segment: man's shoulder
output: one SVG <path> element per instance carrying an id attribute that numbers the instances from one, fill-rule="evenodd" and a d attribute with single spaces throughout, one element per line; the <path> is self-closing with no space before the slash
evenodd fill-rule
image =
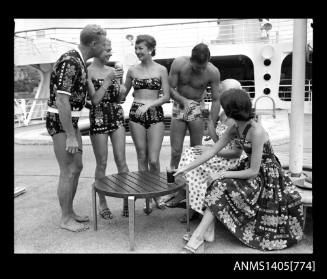
<path id="1" fill-rule="evenodd" d="M 62 54 L 57 61 L 57 63 L 65 62 L 70 61 L 68 62 L 80 64 L 80 59 L 79 55 L 77 51 L 73 49 L 71 49 Z"/>
<path id="2" fill-rule="evenodd" d="M 219 72 L 218 66 L 217 68 L 213 63 L 209 62 L 208 63 L 208 70 L 211 72 L 216 72 L 214 73 Z"/>
<path id="3" fill-rule="evenodd" d="M 188 62 L 190 58 L 187 56 L 178 56 L 180 57 L 176 57 L 174 60 L 175 64 L 177 61 L 177 63 L 181 63 L 182 64 Z"/>

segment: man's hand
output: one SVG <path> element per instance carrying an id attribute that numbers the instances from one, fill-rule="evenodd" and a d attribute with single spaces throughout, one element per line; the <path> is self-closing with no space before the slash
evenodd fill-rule
<path id="1" fill-rule="evenodd" d="M 193 104 L 197 105 L 198 103 L 194 101 L 189 99 L 185 99 L 183 102 L 184 109 L 185 115 L 187 115 L 191 109 L 192 105 Z"/>
<path id="2" fill-rule="evenodd" d="M 73 154 L 79 151 L 78 141 L 77 141 L 76 137 L 67 137 L 66 142 L 66 151 Z"/>

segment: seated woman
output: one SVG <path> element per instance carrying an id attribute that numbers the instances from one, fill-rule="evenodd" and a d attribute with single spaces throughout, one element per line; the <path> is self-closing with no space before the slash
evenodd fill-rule
<path id="1" fill-rule="evenodd" d="M 210 173 L 234 167 L 238 163 L 241 153 L 243 157 L 246 156 L 244 152 L 242 153 L 242 149 L 237 146 L 233 140 L 227 144 L 225 148 L 208 161 L 196 168 L 186 173 L 185 178 L 189 188 L 189 195 L 191 211 L 190 212 L 190 220 L 193 220 L 199 217 L 199 213 L 203 215 L 203 202 L 207 187 L 207 178 Z M 180 169 L 189 164 L 204 151 L 211 147 L 207 145 L 205 146 L 197 146 L 188 148 L 183 152 L 179 166 Z M 226 117 L 225 111 L 222 111 L 219 118 L 216 129 L 216 133 L 217 137 L 212 140 L 215 142 L 222 136 L 226 129 L 235 122 L 231 119 Z M 236 79 L 226 79 L 220 83 L 219 90 L 221 93 L 231 89 L 242 89 L 241 85 Z M 166 203 L 168 207 L 175 207 L 181 200 L 176 198 Z M 186 213 L 180 220 L 182 223 L 186 223 Z"/>
<path id="2" fill-rule="evenodd" d="M 244 90 L 233 89 L 222 93 L 220 101 L 226 115 L 234 120 L 235 124 L 229 127 L 224 134 L 214 146 L 188 165 L 179 169 L 174 175 L 182 175 L 207 161 L 220 151 L 233 137 L 241 145 L 248 157 L 241 160 L 236 167 L 210 174 L 208 181 L 209 186 L 206 193 L 204 203 L 206 208 L 203 218 L 184 248 L 184 252 L 193 253 L 208 239 L 213 240 L 214 236 L 213 228 L 215 217 L 225 225 L 230 232 L 246 245 L 253 248 L 263 250 L 275 250 L 287 248 L 301 240 L 303 236 L 303 206 L 300 195 L 296 190 L 290 178 L 285 174 L 277 157 L 275 156 L 267 133 L 260 123 L 253 121 L 252 103 L 248 95 Z"/>
<path id="3" fill-rule="evenodd" d="M 132 137 L 137 152 L 138 168 L 139 171 L 149 171 L 155 173 L 160 173 L 160 166 L 159 157 L 164 135 L 164 116 L 163 109 L 161 105 L 169 101 L 169 90 L 167 69 L 163 66 L 155 62 L 152 58 L 155 54 L 156 41 L 151 35 L 140 35 L 136 37 L 135 48 L 135 52 L 141 63 L 134 66 L 130 67 L 127 73 L 125 84 L 127 95 L 133 85 L 134 90 L 133 94 L 134 98 L 129 115 L 129 124 Z M 164 204 L 157 197 L 155 200 L 157 207 L 161 209 L 165 208 Z M 150 213 L 152 209 L 147 210 L 145 206 L 145 212 Z M 160 91 L 162 91 L 162 96 L 159 95 Z"/>

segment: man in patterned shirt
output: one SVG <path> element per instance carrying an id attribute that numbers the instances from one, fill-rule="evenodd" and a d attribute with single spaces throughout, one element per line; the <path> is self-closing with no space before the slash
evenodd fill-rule
<path id="1" fill-rule="evenodd" d="M 80 32 L 80 43 L 77 48 L 64 53 L 54 64 L 50 79 L 50 96 L 48 100 L 48 110 L 46 118 L 46 127 L 50 136 L 52 137 L 55 155 L 59 165 L 60 171 L 59 183 L 57 192 L 62 212 L 60 227 L 67 230 L 77 232 L 89 229 L 83 222 L 89 222 L 88 216 L 80 216 L 75 213 L 73 209 L 73 201 L 76 191 L 80 174 L 83 167 L 82 160 L 82 140 L 78 125 L 79 115 L 85 103 L 85 99 L 87 92 L 87 76 L 86 61 L 93 57 L 99 57 L 105 49 L 106 35 L 106 31 L 98 25 L 88 25 Z"/>

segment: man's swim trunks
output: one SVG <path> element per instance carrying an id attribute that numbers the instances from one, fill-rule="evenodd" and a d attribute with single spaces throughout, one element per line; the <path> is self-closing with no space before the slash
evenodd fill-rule
<path id="1" fill-rule="evenodd" d="M 172 117 L 176 119 L 181 120 L 188 122 L 193 121 L 198 119 L 203 118 L 203 116 L 201 110 L 201 106 L 199 102 L 193 103 L 191 104 L 190 109 L 188 113 L 185 113 L 185 111 L 181 104 L 175 101 L 174 100 L 173 106 Z"/>

